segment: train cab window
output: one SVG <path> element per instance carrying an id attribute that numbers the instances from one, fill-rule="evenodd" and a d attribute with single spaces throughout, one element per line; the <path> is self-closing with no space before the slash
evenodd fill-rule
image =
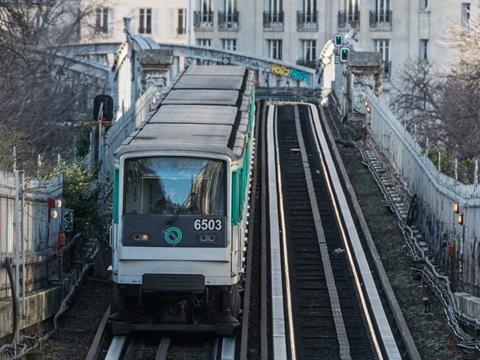
<path id="1" fill-rule="evenodd" d="M 169 215 L 176 213 L 190 215 L 226 215 L 226 165 L 224 161 L 210 159 L 178 157 L 150 157 L 129 159 L 125 160 L 124 195 L 124 215 L 164 214 Z"/>

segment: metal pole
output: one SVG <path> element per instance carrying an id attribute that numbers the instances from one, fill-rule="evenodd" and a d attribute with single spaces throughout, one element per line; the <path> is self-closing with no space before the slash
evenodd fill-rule
<path id="1" fill-rule="evenodd" d="M 22 256 L 21 260 L 22 266 L 22 318 L 26 315 L 25 301 L 26 276 L 25 253 L 24 229 L 24 211 L 25 198 L 24 194 L 25 190 L 25 175 L 24 171 L 21 171 L 21 196 L 20 219 L 20 234 L 21 246 Z"/>
<path id="2" fill-rule="evenodd" d="M 61 168 L 61 155 L 59 154 L 57 154 L 57 171 L 60 172 Z M 75 145 L 74 147 L 74 152 L 75 150 Z"/>
<path id="3" fill-rule="evenodd" d="M 15 200 L 14 209 L 15 207 L 14 216 L 14 225 L 15 247 L 15 300 L 18 306 L 20 294 L 20 266 L 19 268 L 20 260 L 20 245 L 21 241 L 20 236 L 20 221 L 19 217 L 20 213 L 20 171 L 15 169 Z M 19 338 L 20 340 L 19 326 L 17 326 L 16 331 L 14 335 L 14 342 L 18 344 Z M 19 324 L 19 310 L 15 315 L 17 324 Z"/>
<path id="4" fill-rule="evenodd" d="M 475 159 L 475 163 L 474 176 L 474 184 L 477 185 L 478 185 L 478 180 L 479 164 L 478 159 Z"/>
<path id="5" fill-rule="evenodd" d="M 458 160 L 456 157 L 454 160 L 454 175 L 455 181 L 458 181 Z"/>
<path id="6" fill-rule="evenodd" d="M 15 171 L 17 166 L 17 161 L 16 146 L 13 146 L 13 171 Z"/>
<path id="7" fill-rule="evenodd" d="M 41 161 L 41 156 L 42 155 L 38 154 L 37 161 L 37 179 L 40 179 L 40 175 Z"/>
<path id="8" fill-rule="evenodd" d="M 438 171 L 441 172 L 441 152 L 442 151 L 438 150 Z"/>
<path id="9" fill-rule="evenodd" d="M 426 141 L 426 145 L 425 147 L 426 149 L 425 153 L 426 155 L 427 160 L 429 156 L 429 139 L 427 136 Z"/>

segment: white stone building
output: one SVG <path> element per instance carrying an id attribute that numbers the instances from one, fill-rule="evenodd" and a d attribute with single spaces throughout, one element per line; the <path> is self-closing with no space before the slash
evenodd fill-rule
<path id="1" fill-rule="evenodd" d="M 338 33 L 346 33 L 353 28 L 358 31 L 356 36 L 362 49 L 381 52 L 384 62 L 385 76 L 387 80 L 401 69 L 408 59 L 420 59 L 446 66 L 450 65 L 455 51 L 446 46 L 448 29 L 453 25 L 466 25 L 470 16 L 479 16 L 480 0 L 188 0 L 111 0 L 94 11 L 82 27 L 80 39 L 84 42 L 120 42 L 124 40 L 122 17 L 131 17 L 133 30 L 151 36 L 159 42 L 188 43 L 201 46 L 226 49 L 243 53 L 269 57 L 314 67 L 324 44 Z"/>
<path id="2" fill-rule="evenodd" d="M 131 18 L 131 22 L 132 30 L 145 35 L 150 36 L 159 42 L 187 43 L 188 39 L 188 35 L 187 16 L 187 5 L 188 0 L 109 0 L 100 2 L 96 0 L 83 0 L 85 6 L 89 6 L 93 9 L 89 11 L 90 15 L 85 18 L 82 24 L 80 32 L 81 42 L 122 42 L 126 39 L 123 30 L 124 26 L 123 19 L 125 17 Z M 96 3 L 101 4 L 101 6 L 91 5 Z"/>
<path id="3" fill-rule="evenodd" d="M 353 28 L 358 30 L 357 38 L 362 49 L 382 52 L 386 78 L 400 69 L 408 59 L 420 59 L 448 66 L 452 59 L 454 51 L 446 46 L 448 28 L 455 24 L 466 24 L 471 13 L 478 12 L 480 0 L 335 0 L 194 0 L 195 4 L 194 19 L 194 28 L 197 45 L 217 47 L 281 59 L 288 62 L 313 65 L 326 41 L 333 38 L 336 33 L 346 33 Z"/>

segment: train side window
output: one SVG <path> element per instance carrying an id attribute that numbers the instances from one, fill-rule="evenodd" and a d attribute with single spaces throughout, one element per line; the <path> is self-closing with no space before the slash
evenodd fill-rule
<path id="1" fill-rule="evenodd" d="M 119 180 L 120 182 L 119 168 L 115 168 L 114 171 L 114 177 L 113 198 L 113 219 L 115 224 L 118 224 L 119 214 Z"/>
<path id="2" fill-rule="evenodd" d="M 240 191 L 240 181 L 241 183 L 240 175 L 240 171 L 238 170 L 233 172 L 232 173 L 232 222 L 234 225 L 238 224 L 240 216 L 240 198 L 241 200 Z"/>

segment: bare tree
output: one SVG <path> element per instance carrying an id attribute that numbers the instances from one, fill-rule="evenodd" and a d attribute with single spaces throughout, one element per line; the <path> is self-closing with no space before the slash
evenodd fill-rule
<path id="1" fill-rule="evenodd" d="M 2 109 L 0 115 L 1 135 L 5 138 L 15 138 L 22 142 L 27 153 L 19 154 L 26 158 L 30 158 L 38 153 L 52 153 L 63 152 L 71 146 L 72 129 L 74 124 L 83 118 L 89 104 L 86 103 L 87 94 L 92 86 L 98 86 L 93 79 L 71 71 L 69 59 L 61 60 L 56 46 L 78 41 L 80 21 L 92 10 L 90 6 L 80 8 L 80 0 L 0 0 L 0 102 Z"/>
<path id="2" fill-rule="evenodd" d="M 480 26 L 472 19 L 470 25 L 467 29 L 462 27 L 452 27 L 449 45 L 457 49 L 458 58 L 451 70 L 444 72 L 438 69 L 433 65 L 421 61 L 407 64 L 400 77 L 401 86 L 396 88 L 396 94 L 394 100 L 407 128 L 411 132 L 417 131 L 417 138 L 422 145 L 427 139 L 462 159 L 472 158 L 480 154 L 480 143 L 477 138 L 480 131 L 480 102 L 478 101 L 480 93 Z"/>

